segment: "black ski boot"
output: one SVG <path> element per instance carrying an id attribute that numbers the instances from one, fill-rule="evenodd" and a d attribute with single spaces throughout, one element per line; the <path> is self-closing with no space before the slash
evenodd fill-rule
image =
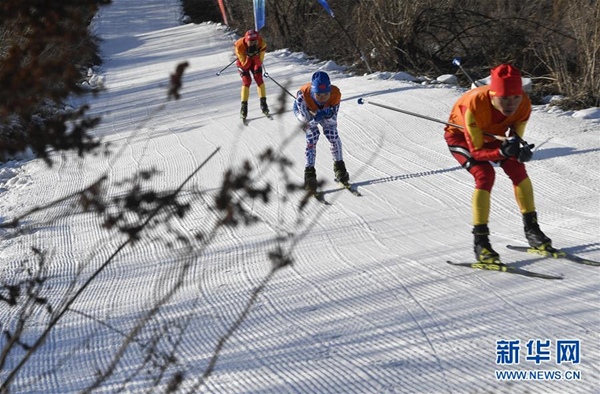
<path id="1" fill-rule="evenodd" d="M 312 192 L 316 192 L 317 190 L 318 184 L 317 180 L 315 167 L 306 167 L 304 173 L 305 189 L 310 191 Z"/>
<path id="2" fill-rule="evenodd" d="M 334 164 L 334 171 L 336 179 L 340 182 L 345 184 L 348 183 L 349 179 L 349 174 L 346 169 L 344 161 L 340 161 L 335 161 Z"/>
<path id="3" fill-rule="evenodd" d="M 269 116 L 269 108 L 267 104 L 267 100 L 266 97 L 262 97 L 264 98 L 260 98 L 260 108 L 264 115 Z"/>
<path id="4" fill-rule="evenodd" d="M 474 235 L 474 249 L 475 255 L 477 262 L 482 263 L 492 264 L 493 263 L 497 264 L 501 264 L 499 258 L 499 254 L 492 249 L 488 236 L 489 236 L 489 230 L 487 224 L 475 225 L 472 232 Z"/>
<path id="5" fill-rule="evenodd" d="M 248 109 L 248 102 L 246 101 L 242 101 L 241 104 L 240 116 L 244 121 L 247 117 Z"/>
<path id="6" fill-rule="evenodd" d="M 552 245 L 551 239 L 546 236 L 541 230 L 538 223 L 537 218 L 537 214 L 535 211 L 529 213 L 523 214 L 523 219 L 525 235 L 528 242 L 531 247 L 536 248 L 542 250 L 553 250 Z"/>

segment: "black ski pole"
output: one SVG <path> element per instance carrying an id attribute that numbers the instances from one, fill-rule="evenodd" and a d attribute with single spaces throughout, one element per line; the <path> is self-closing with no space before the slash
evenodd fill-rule
<path id="1" fill-rule="evenodd" d="M 408 111 L 398 108 L 370 101 L 365 100 L 362 98 L 358 98 L 358 104 L 362 105 L 365 103 L 380 107 L 394 111 L 399 112 L 417 117 L 429 120 L 435 122 L 460 128 L 464 128 L 460 125 L 446 122 L 433 118 Z"/>
<path id="2" fill-rule="evenodd" d="M 355 42 L 339 20 L 334 16 L 332 15 L 333 19 L 338 23 L 340 27 L 360 54 L 361 59 L 365 64 L 369 72 L 369 74 L 372 74 L 372 71 L 367 61 L 365 56 L 362 51 Z"/>
<path id="3" fill-rule="evenodd" d="M 283 86 L 280 84 L 273 78 L 268 74 L 264 65 L 264 63 L 262 66 L 264 71 L 263 75 L 271 80 L 288 94 L 295 100 L 297 98 Z"/>
<path id="4" fill-rule="evenodd" d="M 471 78 L 470 76 L 462 66 L 460 57 L 456 57 L 458 58 L 454 58 L 452 62 L 453 64 L 454 65 L 459 67 L 461 71 L 462 71 L 472 84 L 473 85 L 475 85 L 475 87 L 479 87 L 480 85 Z"/>
<path id="5" fill-rule="evenodd" d="M 442 121 L 437 119 L 405 110 L 399 108 L 386 105 L 378 103 L 371 101 L 364 100 L 363 98 L 358 98 L 358 104 L 362 105 L 366 103 L 383 108 L 402 113 L 443 124 L 456 127 L 464 130 L 464 127 L 460 125 Z M 504 141 L 511 137 L 497 135 L 485 132 L 482 133 L 485 135 L 491 137 L 498 140 Z M 519 141 L 522 145 L 531 148 L 535 147 L 533 144 L 529 144 L 521 138 L 518 134 L 514 133 L 514 135 Z"/>
<path id="6" fill-rule="evenodd" d="M 236 62 L 237 58 L 235 59 L 225 67 L 215 74 L 218 76 L 220 76 L 221 73 L 229 67 L 235 62 Z"/>

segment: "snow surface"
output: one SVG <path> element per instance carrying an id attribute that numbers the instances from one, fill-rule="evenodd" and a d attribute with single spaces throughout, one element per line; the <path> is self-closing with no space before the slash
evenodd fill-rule
<path id="1" fill-rule="evenodd" d="M 521 222 L 509 180 L 498 168 L 490 218 L 491 240 L 505 262 L 534 271 L 565 277 L 559 282 L 449 266 L 445 260 L 466 261 L 472 260 L 471 209 L 472 179 L 449 154 L 440 124 L 356 102 L 361 97 L 445 121 L 462 89 L 445 85 L 423 85 L 389 75 L 385 78 L 344 75 L 330 63 L 310 62 L 305 55 L 282 50 L 267 54 L 265 63 L 271 76 L 292 90 L 308 81 L 317 68 L 331 70 L 332 81 L 343 93 L 339 124 L 347 168 L 364 197 L 356 197 L 332 184 L 332 160 L 325 137 L 318 144 L 317 170 L 331 207 L 311 200 L 303 213 L 298 213 L 299 192 L 266 205 L 258 202 L 247 208 L 263 218 L 256 226 L 223 229 L 206 252 L 191 257 L 147 237 L 124 250 L 81 296 L 17 376 L 13 393 L 75 393 L 91 384 L 97 371 L 105 371 L 135 321 L 176 281 L 183 263 L 193 263 L 181 290 L 138 335 L 107 382 L 95 392 L 113 393 L 124 383 L 124 392 L 148 392 L 156 375 L 150 364 L 137 371 L 145 357 L 145 345 L 159 332 L 159 348 L 165 352 L 175 347 L 176 364 L 168 368 L 157 392 L 165 392 L 166 382 L 178 370 L 185 374 L 181 392 L 187 392 L 206 368 L 218 341 L 238 317 L 248 299 L 270 270 L 268 255 L 277 236 L 310 230 L 293 251 L 294 265 L 278 272 L 260 295 L 247 318 L 226 344 L 213 374 L 199 392 L 236 393 L 600 393 L 600 269 L 557 260 L 547 260 L 505 249 L 504 244 L 524 244 Z M 192 206 L 179 231 L 208 231 L 217 219 L 207 207 L 220 187 L 223 171 L 248 159 L 257 168 L 257 155 L 270 146 L 281 152 L 280 143 L 291 134 L 294 139 L 282 152 L 294 161 L 292 181 L 302 181 L 304 141 L 288 100 L 284 112 L 272 121 L 260 115 L 255 88 L 251 88 L 249 125 L 243 127 L 238 117 L 240 80 L 233 66 L 218 77 L 214 74 L 233 59 L 233 36 L 222 25 L 210 24 L 180 26 L 179 0 L 116 0 L 96 18 L 106 64 L 97 73 L 107 90 L 90 101 L 94 112 L 104 118 L 94 133 L 117 148 L 125 146 L 124 155 L 116 161 L 101 155 L 80 160 L 73 155 L 59 158 L 51 169 L 39 160 L 11 162 L 0 167 L 0 222 L 77 191 L 107 171 L 114 182 L 153 166 L 161 171 L 150 186 L 157 188 L 175 188 L 219 145 L 222 149 L 183 191 Z M 525 139 L 536 144 L 534 159 L 527 167 L 533 182 L 541 226 L 558 247 L 590 259 L 600 260 L 600 143 L 598 122 L 542 106 L 534 108 Z M 100 229 L 100 220 L 91 214 L 59 216 L 72 209 L 67 203 L 32 215 L 16 230 L 0 230 L 0 280 L 6 283 L 22 276 L 23 269 L 34 264 L 31 247 L 49 251 L 47 293 L 52 302 L 66 293 L 75 277 L 79 286 L 125 239 Z M 525 361 L 529 339 L 580 339 L 581 364 L 557 363 L 553 349 L 551 362 Z M 581 381 L 497 381 L 495 370 L 581 370 Z M 166 84 L 177 63 L 188 60 L 181 100 L 169 103 L 164 111 L 152 113 L 166 98 Z M 496 340 L 521 340 L 520 365 L 496 365 Z M 42 331 L 48 315 L 40 311 L 29 327 L 24 342 L 32 343 Z M 16 326 L 14 310 L 0 302 L 2 330 Z M 285 196 L 284 182 L 274 169 L 261 175 L 273 181 L 277 196 Z M 277 108 L 278 86 L 266 78 L 270 107 Z M 21 351 L 9 358 L 0 379 L 20 360 Z M 111 194 L 122 190 L 112 185 Z"/>
<path id="2" fill-rule="evenodd" d="M 575 117 L 585 119 L 599 119 L 600 121 L 600 107 L 594 107 L 586 109 L 575 111 L 573 115 Z"/>

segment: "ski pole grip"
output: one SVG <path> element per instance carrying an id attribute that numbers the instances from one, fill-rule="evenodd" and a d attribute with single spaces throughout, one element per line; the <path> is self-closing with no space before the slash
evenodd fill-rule
<path id="1" fill-rule="evenodd" d="M 532 148 L 536 145 L 533 144 L 528 144 L 525 140 L 521 139 L 520 138 L 520 142 L 522 146 Z"/>
<path id="2" fill-rule="evenodd" d="M 536 145 L 532 144 L 529 144 L 517 134 L 515 133 L 513 136 L 518 139 L 520 143 L 523 147 L 527 147 L 531 149 L 532 148 Z"/>

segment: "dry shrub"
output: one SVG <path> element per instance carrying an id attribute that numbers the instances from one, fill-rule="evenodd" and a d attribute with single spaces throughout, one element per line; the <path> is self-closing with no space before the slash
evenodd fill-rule
<path id="1" fill-rule="evenodd" d="M 517 0 L 499 0 L 482 2 L 477 0 L 328 0 L 329 4 L 338 19 L 366 55 L 372 69 L 384 71 L 406 71 L 421 75 L 437 76 L 441 73 L 458 72 L 451 62 L 454 57 L 460 56 L 467 71 L 475 78 L 488 76 L 491 68 L 502 62 L 512 62 L 536 82 L 535 98 L 545 94 L 564 94 L 579 107 L 600 105 L 598 57 L 600 53 L 600 3 L 594 0 L 556 1 L 537 0 L 524 2 Z M 357 51 L 337 24 L 316 0 L 266 0 L 267 23 L 261 32 L 268 42 L 270 50 L 284 48 L 305 53 L 323 59 L 332 59 L 359 72 L 367 71 Z M 230 25 L 241 34 L 254 26 L 252 2 L 241 0 L 224 0 Z M 466 87 L 469 80 L 463 78 Z"/>
<path id="2" fill-rule="evenodd" d="M 32 147 L 39 156 L 50 162 L 47 152 L 49 148 L 56 150 L 77 149 L 80 154 L 94 149 L 97 145 L 86 132 L 97 123 L 97 119 L 85 118 L 86 107 L 70 111 L 56 111 L 71 94 L 80 94 L 84 92 L 79 85 L 88 66 L 99 62 L 96 39 L 88 33 L 88 25 L 100 5 L 108 4 L 111 0 L 67 0 L 44 2 L 33 0 L 11 0 L 0 2 L 0 34 L 3 38 L 0 48 L 0 161 Z M 50 107 L 50 114 L 44 113 Z"/>

